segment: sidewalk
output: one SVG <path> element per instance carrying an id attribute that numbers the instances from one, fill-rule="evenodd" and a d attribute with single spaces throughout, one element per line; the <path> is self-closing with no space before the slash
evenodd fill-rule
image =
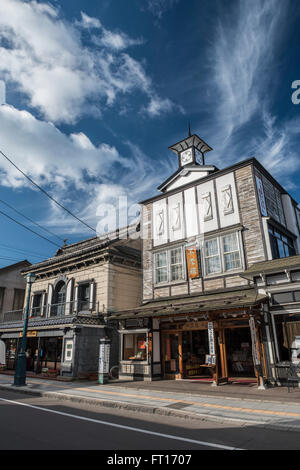
<path id="1" fill-rule="evenodd" d="M 113 381 L 106 385 L 101 385 L 96 382 L 63 382 L 27 377 L 27 385 L 23 387 L 13 387 L 13 376 L 0 374 L 0 390 L 6 390 L 79 402 L 134 411 L 178 417 L 182 418 L 224 422 L 236 422 L 242 425 L 256 425 L 261 427 L 284 430 L 291 430 L 300 432 L 300 388 L 292 389 L 289 394 L 286 387 L 279 387 L 263 391 L 248 385 L 225 385 L 212 388 L 210 384 L 201 384 L 193 382 L 179 381 L 133 382 L 125 382 Z"/>

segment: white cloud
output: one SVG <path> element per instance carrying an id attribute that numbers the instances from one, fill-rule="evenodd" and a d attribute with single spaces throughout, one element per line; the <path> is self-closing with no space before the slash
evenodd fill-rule
<path id="1" fill-rule="evenodd" d="M 261 101 L 266 98 L 266 85 L 268 81 L 269 66 L 274 56 L 274 49 L 280 36 L 280 24 L 283 18 L 286 6 L 277 0 L 254 0 L 247 2 L 239 0 L 236 5 L 234 23 L 232 23 L 232 15 L 224 15 L 220 21 L 216 33 L 216 41 L 212 51 L 212 63 L 217 94 L 218 119 L 225 122 L 227 135 L 229 135 L 240 126 L 248 122 L 261 108 Z"/>
<path id="2" fill-rule="evenodd" d="M 212 162 L 221 168 L 238 161 L 255 156 L 282 184 L 291 185 L 291 177 L 296 168 L 299 168 L 299 159 L 297 155 L 297 137 L 295 130 L 298 124 L 297 120 L 289 121 L 277 120 L 271 110 L 274 89 L 272 87 L 276 81 L 276 49 L 284 34 L 284 19 L 289 10 L 289 2 L 284 3 L 279 0 L 252 0 L 248 2 L 240 0 L 229 10 L 224 8 L 215 31 L 215 40 L 208 51 L 211 81 L 206 83 L 207 89 L 211 91 L 204 106 L 212 111 L 211 116 L 202 127 L 204 139 L 216 150 L 207 156 Z"/>
<path id="3" fill-rule="evenodd" d="M 147 7 L 149 11 L 159 19 L 161 19 L 164 14 L 164 13 L 173 8 L 179 1 L 180 0 L 146 0 L 147 2 Z"/>
<path id="4" fill-rule="evenodd" d="M 170 167 L 166 165 L 160 167 L 160 171 L 153 165 L 151 159 L 146 155 L 135 145 L 129 142 L 124 142 L 127 146 L 128 150 L 125 155 L 121 155 L 118 149 L 103 142 L 96 147 L 88 136 L 82 132 L 66 135 L 51 123 L 39 120 L 27 111 L 21 111 L 9 105 L 1 105 L 0 110 L 0 134 L 1 150 L 22 170 L 51 194 L 56 199 L 90 225 L 96 227 L 98 219 L 97 212 L 100 204 L 113 203 L 117 205 L 119 196 L 127 196 L 129 205 L 135 203 L 148 195 L 161 181 L 162 175 L 169 176 Z M 44 219 L 40 221 L 44 226 L 55 227 L 56 234 L 69 233 L 92 235 L 94 234 L 56 206 L 51 200 L 45 199 L 49 204 L 49 210 L 45 211 Z M 26 186 L 31 189 L 35 189 L 14 166 L 9 163 L 4 157 L 0 155 L 0 186 L 21 190 Z"/>
<path id="5" fill-rule="evenodd" d="M 43 117 L 57 123 L 72 123 L 84 114 L 98 112 L 98 116 L 103 109 L 114 104 L 119 94 L 130 93 L 140 89 L 148 101 L 155 93 L 153 83 L 146 73 L 142 64 L 123 51 L 130 46 L 140 44 L 143 40 L 129 38 L 124 32 L 112 32 L 102 26 L 100 21 L 81 12 L 81 21 L 72 24 L 59 16 L 59 12 L 54 6 L 33 1 L 9 0 L 0 0 L 0 42 L 0 74 L 0 78 L 15 84 L 28 100 L 28 104 L 39 111 Z M 81 34 L 83 27 L 90 35 L 90 42 L 98 42 L 98 46 L 84 44 Z M 95 36 L 95 29 L 100 33 Z"/>
<path id="6" fill-rule="evenodd" d="M 144 43 L 144 39 L 132 39 L 122 32 L 113 32 L 103 28 L 102 35 L 98 36 L 93 36 L 92 40 L 96 45 L 105 47 L 113 50 L 120 51 L 126 49 L 131 46 L 140 45 Z"/>
<path id="7" fill-rule="evenodd" d="M 5 104 L 6 102 L 6 91 L 5 82 L 1 80 L 0 81 L 0 105 Z"/>
<path id="8" fill-rule="evenodd" d="M 101 28 L 101 23 L 98 18 L 91 17 L 86 14 L 83 12 L 81 12 L 81 21 L 79 22 L 77 22 L 77 24 L 85 28 Z"/>

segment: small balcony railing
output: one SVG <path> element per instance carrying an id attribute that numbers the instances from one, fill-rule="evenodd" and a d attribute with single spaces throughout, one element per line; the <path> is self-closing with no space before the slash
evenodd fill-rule
<path id="1" fill-rule="evenodd" d="M 23 309 L 21 310 L 19 310 L 4 312 L 0 318 L 1 318 L 1 323 L 13 323 L 18 322 L 23 320 Z"/>
<path id="2" fill-rule="evenodd" d="M 42 307 L 40 306 L 31 308 L 29 312 L 29 321 L 37 318 L 44 319 L 55 317 L 60 317 L 64 316 L 77 314 L 81 312 L 91 312 L 95 310 L 93 302 L 79 300 L 75 301 L 55 304 L 49 304 Z M 15 323 L 24 321 L 24 309 L 20 310 L 4 312 L 0 317 L 0 323 Z M 97 308 L 97 312 L 100 310 Z"/>

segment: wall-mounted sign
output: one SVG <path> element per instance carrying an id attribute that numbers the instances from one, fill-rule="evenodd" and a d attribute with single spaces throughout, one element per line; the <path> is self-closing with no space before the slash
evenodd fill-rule
<path id="1" fill-rule="evenodd" d="M 68 362 L 72 361 L 73 353 L 73 340 L 67 340 L 65 344 L 65 361 Z"/>
<path id="2" fill-rule="evenodd" d="M 209 354 L 211 355 L 215 355 L 215 346 L 214 333 L 214 329 L 213 322 L 208 322 L 208 331 L 209 349 Z"/>
<path id="3" fill-rule="evenodd" d="M 264 193 L 263 184 L 261 179 L 256 175 L 256 180 L 258 195 L 261 213 L 263 217 L 268 215 L 267 210 L 267 208 Z"/>
<path id="4" fill-rule="evenodd" d="M 37 331 L 27 331 L 26 337 L 37 337 Z M 21 331 L 19 334 L 20 339 L 23 335 L 23 334 Z"/>
<path id="5" fill-rule="evenodd" d="M 186 257 L 187 261 L 188 275 L 190 279 L 200 278 L 199 277 L 199 266 L 196 246 L 190 246 L 186 247 Z"/>
<path id="6" fill-rule="evenodd" d="M 180 329 L 185 330 L 192 330 L 207 329 L 207 322 L 205 321 L 195 321 L 191 322 L 187 322 L 181 325 L 180 328 Z"/>
<path id="7" fill-rule="evenodd" d="M 109 372 L 110 351 L 110 343 L 101 343 L 100 345 L 99 358 L 99 367 L 98 372 L 101 374 L 108 374 Z"/>

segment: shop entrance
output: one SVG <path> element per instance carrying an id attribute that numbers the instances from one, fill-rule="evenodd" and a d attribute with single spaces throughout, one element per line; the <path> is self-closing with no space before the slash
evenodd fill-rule
<path id="1" fill-rule="evenodd" d="M 63 337 L 51 337 L 47 338 L 29 337 L 26 343 L 26 370 L 31 372 L 40 373 L 43 368 L 53 369 L 58 371 L 60 370 L 62 350 L 62 345 Z M 21 345 L 21 338 L 15 339 L 5 340 L 6 348 L 6 365 L 8 370 L 15 370 L 16 366 L 18 352 Z"/>
<path id="2" fill-rule="evenodd" d="M 179 366 L 180 351 L 179 350 L 179 337 L 181 333 L 176 334 L 164 334 L 164 345 L 163 343 L 164 350 L 164 377 L 170 379 L 174 378 L 179 378 L 180 371 Z"/>
<path id="3" fill-rule="evenodd" d="M 201 330 L 197 331 L 184 331 L 182 334 L 182 344 L 183 378 L 212 378 L 212 371 L 211 367 L 206 362 L 206 357 L 209 351 L 208 336 L 207 330 Z"/>
<path id="4" fill-rule="evenodd" d="M 226 350 L 228 373 L 229 377 L 245 377 L 254 378 L 256 377 L 254 367 L 252 353 L 252 346 L 250 328 L 246 327 L 239 328 L 225 328 L 225 336 Z"/>

